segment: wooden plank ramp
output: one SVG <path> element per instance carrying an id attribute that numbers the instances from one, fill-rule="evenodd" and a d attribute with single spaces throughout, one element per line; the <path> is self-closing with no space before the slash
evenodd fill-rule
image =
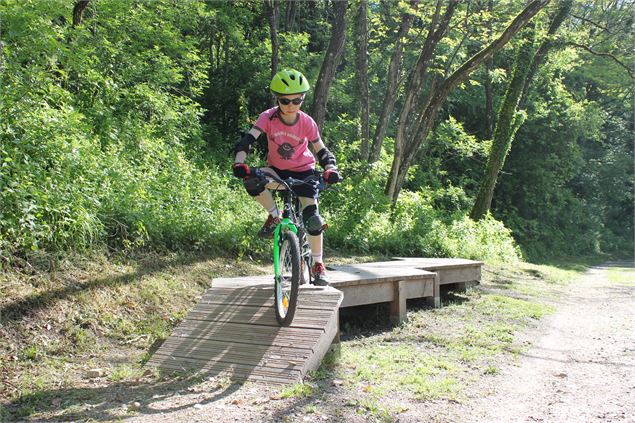
<path id="1" fill-rule="evenodd" d="M 272 280 L 269 276 L 269 283 L 238 287 L 213 287 L 207 290 L 199 302 L 157 350 L 147 364 L 165 370 L 196 371 L 206 376 L 222 376 L 234 381 L 257 381 L 272 384 L 285 384 L 299 382 L 311 370 L 316 370 L 339 332 L 338 311 L 344 295 L 339 291 L 330 287 L 303 286 L 300 290 L 297 311 L 290 327 L 279 327 L 274 314 Z"/>

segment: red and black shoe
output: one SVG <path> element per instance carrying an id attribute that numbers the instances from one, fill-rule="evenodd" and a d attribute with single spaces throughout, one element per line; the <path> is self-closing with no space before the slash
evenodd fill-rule
<path id="1" fill-rule="evenodd" d="M 313 284 L 317 286 L 329 286 L 329 280 L 327 276 L 325 267 L 323 263 L 316 262 L 313 266 L 311 270 L 312 280 L 313 278 Z"/>
<path id="2" fill-rule="evenodd" d="M 276 227 L 280 222 L 282 220 L 278 217 L 274 217 L 270 214 L 267 219 L 258 233 L 258 236 L 262 238 L 272 238 Z"/>

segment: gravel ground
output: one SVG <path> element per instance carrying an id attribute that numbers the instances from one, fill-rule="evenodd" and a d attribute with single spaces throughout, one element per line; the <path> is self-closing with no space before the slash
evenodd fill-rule
<path id="1" fill-rule="evenodd" d="M 635 292 L 635 279 L 627 283 L 617 283 L 609 281 L 607 274 L 610 267 L 627 266 L 627 264 L 615 264 L 593 268 L 583 280 L 570 286 L 568 295 L 557 306 L 557 313 L 546 318 L 536 332 L 532 348 L 524 354 L 518 365 L 506 369 L 491 384 L 494 394 L 477 399 L 462 409 L 463 421 L 566 422 L 635 422 Z"/>
<path id="2" fill-rule="evenodd" d="M 515 363 L 504 364 L 497 375 L 483 378 L 470 387 L 471 399 L 461 402 L 451 401 L 413 402 L 404 403 L 403 411 L 396 418 L 401 422 L 438 421 L 447 422 L 635 422 L 635 280 L 616 282 L 609 281 L 609 269 L 613 267 L 632 267 L 625 263 L 614 263 L 591 269 L 581 281 L 566 286 L 564 295 L 555 302 L 556 313 L 542 320 L 538 326 L 522 335 L 531 346 Z M 196 389 L 166 396 L 157 395 L 143 404 L 137 415 L 124 420 L 132 422 L 159 422 L 308 421 L 365 421 L 363 416 L 356 415 L 354 406 L 350 405 L 354 395 L 335 383 L 317 401 L 320 410 L 308 412 L 302 399 L 278 399 L 274 390 L 254 385 L 245 385 L 234 390 L 218 381 L 211 380 Z"/>

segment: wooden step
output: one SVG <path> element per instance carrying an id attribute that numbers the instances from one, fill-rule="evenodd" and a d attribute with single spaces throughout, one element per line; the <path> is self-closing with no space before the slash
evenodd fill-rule
<path id="1" fill-rule="evenodd" d="M 330 287 L 318 288 L 307 287 L 300 289 L 296 314 L 290 327 L 280 327 L 275 318 L 273 304 L 273 288 L 259 287 L 240 287 L 232 289 L 227 287 L 211 288 L 204 294 L 199 302 L 152 356 L 147 365 L 167 370 L 191 370 L 210 375 L 228 377 L 233 380 L 250 380 L 277 384 L 298 382 L 311 370 L 316 370 L 338 333 L 338 310 L 343 298 L 342 293 Z"/>

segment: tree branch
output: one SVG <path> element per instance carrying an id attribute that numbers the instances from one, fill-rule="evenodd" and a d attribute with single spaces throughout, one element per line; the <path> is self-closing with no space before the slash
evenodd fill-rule
<path id="1" fill-rule="evenodd" d="M 631 68 L 622 62 L 615 56 L 609 53 L 599 52 L 593 50 L 589 47 L 581 44 L 570 42 L 569 44 L 575 47 L 580 48 L 594 55 L 602 57 L 607 57 L 611 59 L 626 70 L 628 74 L 631 79 L 635 79 L 635 77 Z"/>
<path id="2" fill-rule="evenodd" d="M 591 20 L 582 16 L 579 16 L 572 13 L 570 13 L 571 16 L 582 21 L 589 23 L 597 27 L 610 34 L 613 34 L 608 28 L 599 24 L 598 23 Z"/>

